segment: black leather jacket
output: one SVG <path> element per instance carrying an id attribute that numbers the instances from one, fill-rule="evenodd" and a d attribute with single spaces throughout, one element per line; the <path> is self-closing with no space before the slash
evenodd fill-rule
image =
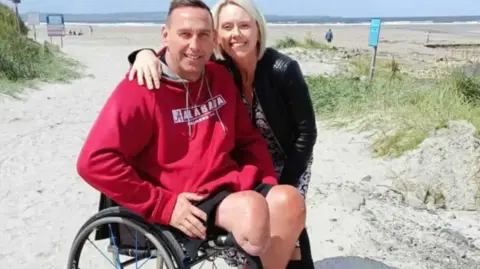
<path id="1" fill-rule="evenodd" d="M 297 186 L 299 179 L 306 169 L 313 152 L 313 148 L 316 142 L 317 134 L 315 115 L 308 87 L 305 81 L 298 62 L 269 47 L 257 64 L 254 81 L 255 94 L 279 145 L 285 156 L 285 161 L 279 183 Z M 226 67 L 233 75 L 239 90 L 242 90 L 242 80 L 239 71 L 229 57 L 225 57 L 226 59 L 218 62 Z M 137 54 L 140 50 L 131 53 L 128 57 L 129 63 L 133 63 Z"/>

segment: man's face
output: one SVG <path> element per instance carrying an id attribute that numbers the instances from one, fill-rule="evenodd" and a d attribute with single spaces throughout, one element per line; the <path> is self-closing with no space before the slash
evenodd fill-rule
<path id="1" fill-rule="evenodd" d="M 214 35 L 212 19 L 210 13 L 204 9 L 192 7 L 182 7 L 174 10 L 170 15 L 169 21 L 166 26 L 162 29 L 163 40 L 170 54 L 170 58 L 178 67 L 182 71 L 189 74 L 200 74 L 206 63 L 210 58 L 213 52 L 215 35 Z"/>

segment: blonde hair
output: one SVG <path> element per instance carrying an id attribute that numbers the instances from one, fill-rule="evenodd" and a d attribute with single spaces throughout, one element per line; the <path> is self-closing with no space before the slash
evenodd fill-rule
<path id="1" fill-rule="evenodd" d="M 215 30 L 220 26 L 218 25 L 219 13 L 223 7 L 229 4 L 233 4 L 238 6 L 242 8 L 256 21 L 257 27 L 259 31 L 258 42 L 258 52 L 257 59 L 260 60 L 263 56 L 265 52 L 266 48 L 266 39 L 267 41 L 266 32 L 266 21 L 263 15 L 260 11 L 255 3 L 251 0 L 221 0 L 212 8 L 212 12 L 214 23 Z M 221 44 L 217 44 L 216 49 L 215 47 L 214 52 L 215 56 L 219 59 L 224 59 L 222 51 Z"/>

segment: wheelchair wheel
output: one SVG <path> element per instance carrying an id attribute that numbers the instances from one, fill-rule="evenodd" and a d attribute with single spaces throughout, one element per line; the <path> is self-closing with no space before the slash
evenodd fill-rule
<path id="1" fill-rule="evenodd" d="M 179 236 L 168 227 L 147 223 L 138 215 L 122 207 L 115 206 L 101 210 L 85 222 L 77 234 L 73 242 L 68 259 L 67 269 L 101 269 L 105 268 L 124 269 L 130 268 L 135 269 L 190 269 L 217 268 L 216 263 L 219 259 L 220 252 L 226 249 L 228 240 L 226 235 L 213 238 L 200 247 L 195 257 L 188 255 L 184 236 Z M 254 269 L 262 269 L 260 260 L 247 259 L 248 267 Z"/>
<path id="2" fill-rule="evenodd" d="M 68 261 L 67 269 L 83 269 L 104 268 L 127 269 L 125 268 L 166 269 L 175 269 L 179 268 L 174 260 L 171 253 L 165 246 L 169 242 L 162 242 L 159 235 L 145 224 L 134 219 L 127 218 L 116 216 L 97 217 L 99 216 L 90 220 L 82 227 L 74 240 Z M 98 240 L 98 231 L 103 230 L 108 232 L 109 238 L 100 238 L 109 240 Z M 83 254 L 87 254 L 96 260 L 83 259 Z M 86 247 L 91 247 L 87 251 Z M 94 234 L 93 238 L 90 236 Z"/>

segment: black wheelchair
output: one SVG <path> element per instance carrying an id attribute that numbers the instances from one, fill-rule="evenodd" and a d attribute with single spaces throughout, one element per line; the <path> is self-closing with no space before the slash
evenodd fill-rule
<path id="1" fill-rule="evenodd" d="M 163 269 L 189 269 L 199 264 L 201 269 L 206 262 L 212 262 L 212 268 L 216 268 L 215 261 L 222 250 L 233 247 L 244 253 L 236 244 L 231 235 L 227 233 L 211 236 L 207 236 L 206 240 L 198 240 L 198 248 L 194 248 L 195 252 L 185 246 L 189 242 L 186 237 L 171 227 L 148 223 L 140 216 L 119 205 L 101 210 L 85 222 L 74 239 L 69 255 L 67 269 L 76 269 L 111 268 L 120 269 L 131 268 L 139 269 L 148 262 L 150 262 L 148 268 Z M 81 261 L 81 255 L 87 242 L 93 246 L 92 258 L 103 258 L 103 262 L 87 262 Z M 262 265 L 258 257 L 246 255 L 248 268 L 263 269 Z M 103 240 L 104 247 L 96 245 Z M 88 237 L 93 233 L 93 239 Z M 136 266 L 128 267 L 135 264 Z"/>

